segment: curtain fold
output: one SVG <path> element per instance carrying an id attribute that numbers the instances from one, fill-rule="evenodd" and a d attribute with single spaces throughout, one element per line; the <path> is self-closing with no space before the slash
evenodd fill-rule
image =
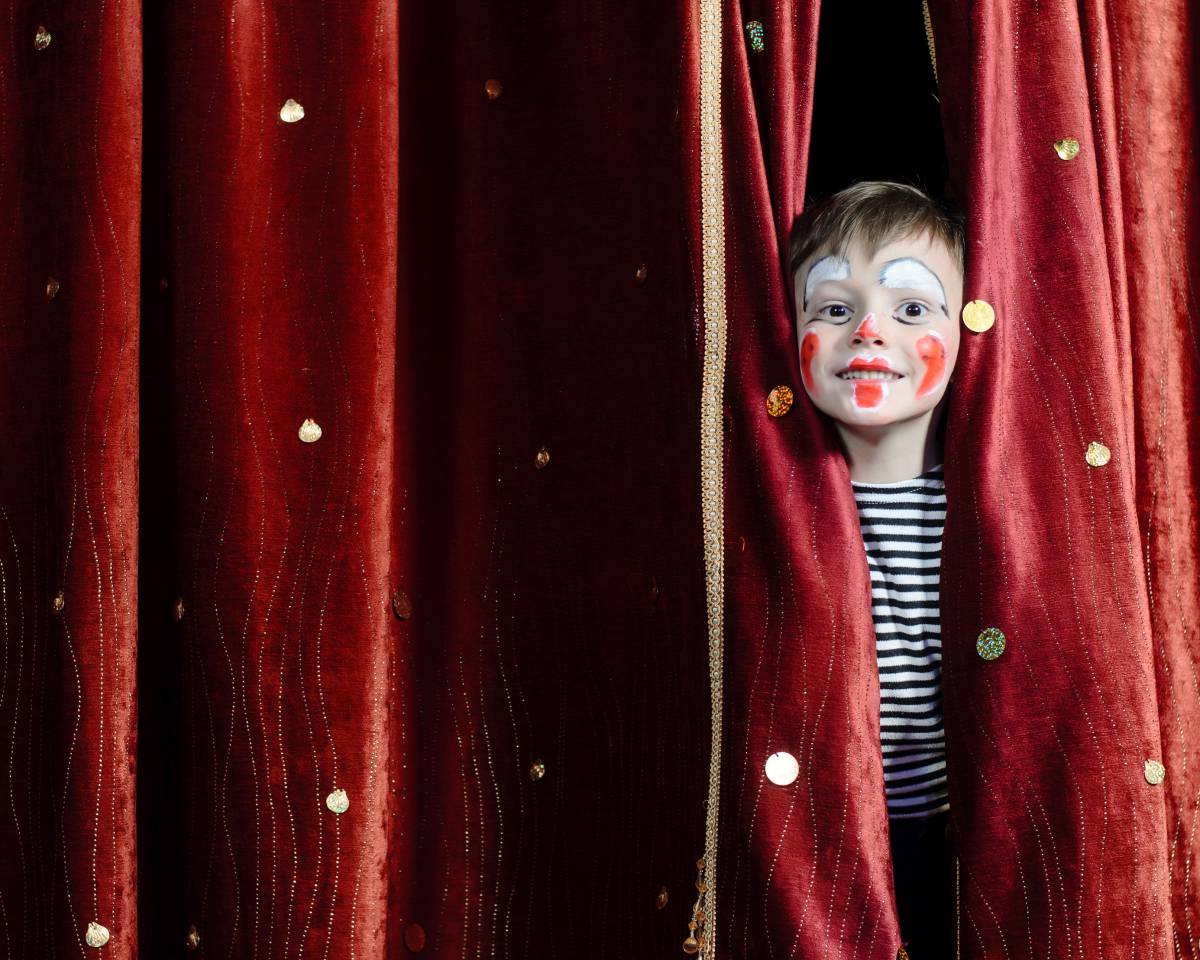
<path id="1" fill-rule="evenodd" d="M 719 957 L 895 957 L 900 944 L 887 844 L 869 585 L 845 463 L 800 388 L 782 253 L 805 198 L 819 10 L 817 1 L 528 6 L 226 1 L 208 4 L 6 4 L 0 86 L 0 292 L 0 781 L 0 953 L 9 956 L 440 957 L 677 956 L 694 916 L 709 792 L 710 670 L 700 403 L 714 284 L 723 285 L 726 350 L 719 409 L 723 599 L 719 824 L 710 931 Z M 966 294 L 996 307 L 996 327 L 966 337 L 950 410 L 943 604 L 945 713 L 963 958 L 1199 955 L 1197 588 L 1195 254 L 1195 16 L 1181 0 L 1044 7 L 936 0 L 931 4 L 952 181 L 972 217 Z M 702 55 L 717 38 L 721 177 L 704 183 L 701 163 Z M 762 764 L 776 750 L 794 754 L 802 775 L 786 789 L 766 781 Z M 704 191 L 721 202 L 723 262 L 701 220 Z M 1005 631 L 1005 654 L 985 662 L 974 643 L 987 626 Z M 798 398 L 787 416 L 768 416 L 765 399 L 779 385 Z"/>

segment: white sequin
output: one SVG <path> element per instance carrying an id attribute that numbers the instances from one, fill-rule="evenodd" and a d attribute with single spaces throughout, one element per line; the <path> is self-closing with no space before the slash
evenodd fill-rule
<path id="1" fill-rule="evenodd" d="M 777 752 L 768 757 L 765 766 L 765 772 L 767 777 L 774 785 L 787 786 L 791 784 L 797 779 L 799 772 L 799 764 L 794 756 L 786 752 Z"/>
<path id="2" fill-rule="evenodd" d="M 283 105 L 279 111 L 279 115 L 282 120 L 287 123 L 295 123 L 302 119 L 305 115 L 305 111 L 303 106 L 295 100 L 289 98 Z"/>

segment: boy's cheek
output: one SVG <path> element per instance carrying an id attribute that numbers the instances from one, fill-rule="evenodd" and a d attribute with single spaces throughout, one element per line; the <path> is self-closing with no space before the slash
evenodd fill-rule
<path id="1" fill-rule="evenodd" d="M 916 393 L 918 399 L 938 389 L 945 381 L 950 363 L 949 351 L 945 338 L 935 330 L 931 330 L 917 341 L 915 347 L 918 355 L 924 364 L 924 372 Z"/>
<path id="2" fill-rule="evenodd" d="M 800 349 L 801 373 L 804 386 L 811 396 L 816 394 L 816 386 L 812 371 L 812 365 L 820 349 L 820 338 L 815 331 L 811 330 L 806 332 L 801 342 Z"/>

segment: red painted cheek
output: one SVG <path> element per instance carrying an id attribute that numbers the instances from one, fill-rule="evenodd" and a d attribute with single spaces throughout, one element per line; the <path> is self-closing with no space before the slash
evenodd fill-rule
<path id="1" fill-rule="evenodd" d="M 879 337 L 880 333 L 873 313 L 867 313 L 855 331 L 855 336 L 865 339 L 874 339 Z"/>
<path id="2" fill-rule="evenodd" d="M 878 407 L 884 400 L 884 383 L 880 381 L 869 381 L 859 380 L 853 382 L 855 405 L 861 408 L 868 409 Z"/>
<path id="3" fill-rule="evenodd" d="M 932 391 L 940 384 L 945 370 L 947 355 L 946 346 L 940 338 L 932 335 L 927 335 L 922 337 L 917 341 L 916 348 L 918 355 L 926 364 L 925 372 L 916 393 L 918 397 L 922 396 Z"/>
<path id="4" fill-rule="evenodd" d="M 807 390 L 812 394 L 816 392 L 815 383 L 812 374 L 812 362 L 819 349 L 820 342 L 816 332 L 810 331 L 802 339 L 800 351 L 802 379 Z"/>

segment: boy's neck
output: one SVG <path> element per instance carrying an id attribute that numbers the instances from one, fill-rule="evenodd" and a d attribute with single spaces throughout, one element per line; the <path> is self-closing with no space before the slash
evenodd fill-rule
<path id="1" fill-rule="evenodd" d="M 889 483 L 913 479 L 942 463 L 942 451 L 934 416 L 935 411 L 931 410 L 912 420 L 875 427 L 850 426 L 840 423 L 836 423 L 846 453 L 851 480 L 864 483 Z"/>

